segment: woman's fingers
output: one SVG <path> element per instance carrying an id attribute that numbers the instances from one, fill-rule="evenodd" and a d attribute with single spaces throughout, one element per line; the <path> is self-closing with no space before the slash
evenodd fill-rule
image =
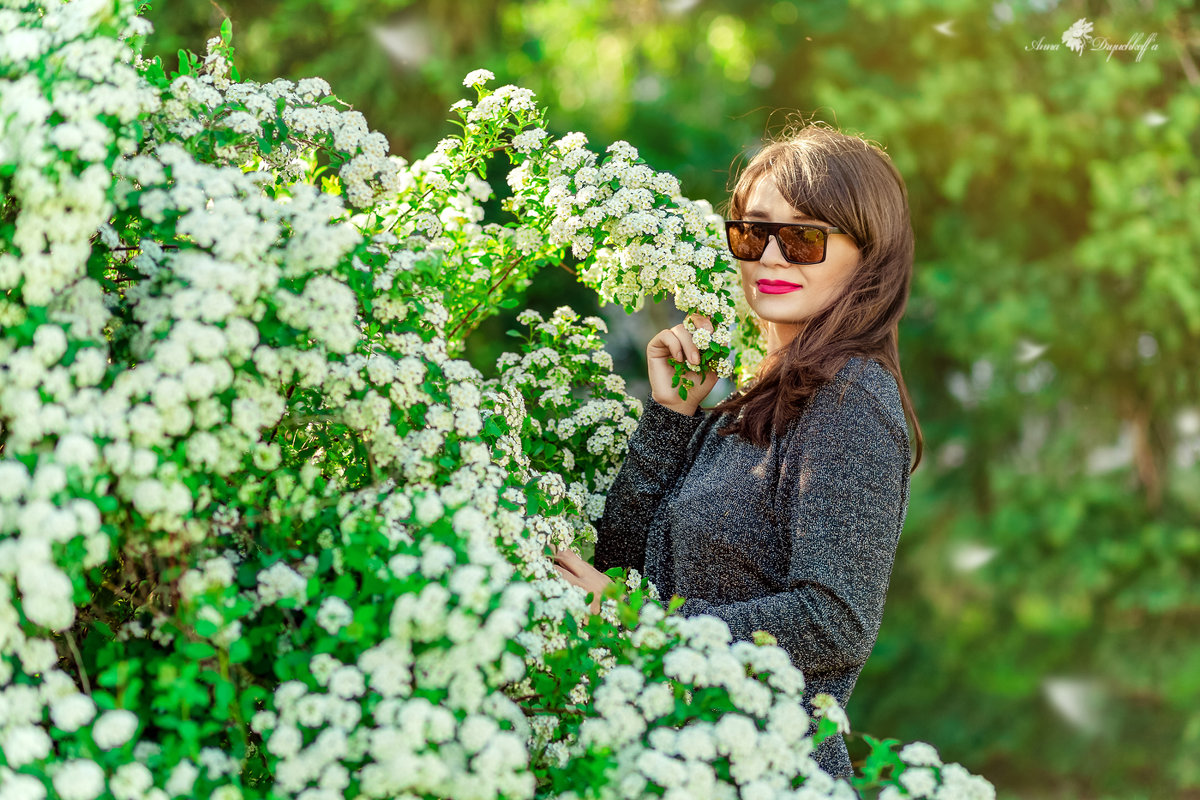
<path id="1" fill-rule="evenodd" d="M 693 415 L 698 407 L 718 381 L 714 369 L 707 370 L 702 381 L 699 372 L 702 354 L 686 324 L 681 323 L 657 333 L 648 343 L 646 352 L 648 371 L 653 398 L 662 405 L 687 415 Z M 671 361 L 684 364 L 683 377 L 692 383 L 685 398 L 678 397 L 677 368 Z M 715 329 L 710 318 L 701 314 L 691 314 L 690 319 L 694 330 L 702 329 L 711 332 Z"/>
<path id="2" fill-rule="evenodd" d="M 691 334 L 682 323 L 672 329 L 676 334 L 687 356 L 686 363 L 691 364 L 699 364 L 700 360 L 700 353 L 692 338 Z"/>
<path id="3" fill-rule="evenodd" d="M 699 348 L 695 344 L 692 334 L 683 322 L 670 328 L 663 329 L 649 342 L 650 348 L 660 349 L 665 348 L 676 360 L 683 360 L 682 356 L 686 354 L 690 363 L 698 363 L 700 354 Z M 704 315 L 692 314 L 688 316 L 696 328 L 701 328 L 711 333 L 715 328 L 710 318 Z"/>
<path id="4" fill-rule="evenodd" d="M 667 343 L 671 357 L 680 362 L 695 364 L 699 364 L 700 353 L 692 338 L 691 334 L 682 323 L 660 333 L 660 337 Z"/>
<path id="5" fill-rule="evenodd" d="M 575 565 L 584 563 L 583 559 L 571 549 L 558 549 L 556 552 L 556 558 L 563 562 L 570 568 Z"/>
<path id="6" fill-rule="evenodd" d="M 674 327 L 661 331 L 652 339 L 648 348 L 648 358 L 661 357 L 669 353 L 670 357 L 678 361 L 690 364 L 699 364 L 701 360 L 701 353 L 694 341 L 692 334 L 682 322 Z M 693 313 L 690 317 L 695 326 L 711 332 L 715 330 L 712 321 L 706 316 Z"/>
<path id="7" fill-rule="evenodd" d="M 578 576 L 578 571 L 572 567 L 569 557 L 575 555 L 569 550 L 556 549 L 552 560 L 556 567 L 559 567 L 574 575 Z"/>
<path id="8" fill-rule="evenodd" d="M 648 358 L 660 358 L 668 354 L 676 360 L 683 360 L 684 353 L 683 344 L 674 329 L 665 329 L 651 340 L 648 352 Z"/>

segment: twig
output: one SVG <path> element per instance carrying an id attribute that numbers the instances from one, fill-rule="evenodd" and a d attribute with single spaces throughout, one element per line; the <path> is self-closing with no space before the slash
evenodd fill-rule
<path id="1" fill-rule="evenodd" d="M 268 445 L 272 444 L 282 420 L 282 417 L 273 428 L 270 435 L 267 440 Z M 293 384 L 289 386 L 285 400 L 285 406 L 291 399 L 296 385 Z"/>
<path id="2" fill-rule="evenodd" d="M 446 338 L 451 339 L 480 307 L 484 301 L 491 297 L 492 292 L 496 290 L 507 279 L 509 275 L 521 261 L 520 255 L 512 261 L 498 280 L 488 289 L 484 299 L 475 304 L 464 316 L 451 332 L 447 334 Z"/>
<path id="3" fill-rule="evenodd" d="M 1188 41 L 1186 33 L 1175 28 L 1171 31 L 1174 36 L 1180 64 L 1187 80 L 1193 86 L 1200 85 L 1200 71 L 1188 51 Z"/>
<path id="4" fill-rule="evenodd" d="M 435 188 L 431 186 L 422 193 L 411 206 L 409 212 L 400 215 L 383 231 L 384 233 L 391 232 L 399 222 L 407 217 L 414 211 L 416 211 L 420 204 Z M 473 156 L 470 163 L 464 166 L 464 169 L 468 171 L 473 170 L 477 162 L 481 161 L 483 157 L 502 150 L 507 150 L 511 144 L 502 144 L 493 147 L 481 154 L 477 154 Z"/>
<path id="5" fill-rule="evenodd" d="M 530 695 L 526 695 L 518 697 L 509 698 L 514 702 L 522 702 L 530 700 L 536 699 L 542 696 L 538 694 L 534 694 Z"/>
<path id="6" fill-rule="evenodd" d="M 69 630 L 65 632 L 65 638 L 75 660 L 76 664 L 85 693 L 91 695 L 90 683 L 82 662 L 82 657 Z"/>
<path id="7" fill-rule="evenodd" d="M 543 707 L 532 709 L 521 707 L 527 716 L 542 714 L 560 714 L 577 716 L 596 717 L 601 716 L 596 713 L 589 714 L 585 711 L 581 709 L 568 709 L 552 707 Z"/>

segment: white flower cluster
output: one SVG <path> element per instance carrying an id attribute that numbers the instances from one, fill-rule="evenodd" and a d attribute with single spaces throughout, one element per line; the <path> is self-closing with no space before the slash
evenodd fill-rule
<path id="1" fill-rule="evenodd" d="M 512 141 L 512 145 L 515 150 L 520 153 L 530 153 L 541 148 L 548 135 L 546 130 L 541 128 L 533 128 L 522 132 L 514 137 Z"/>
<path id="2" fill-rule="evenodd" d="M 910 766 L 901 773 L 898 779 L 899 787 L 892 785 L 884 787 L 878 795 L 879 800 L 901 800 L 905 798 L 927 798 L 931 800 L 995 800 L 996 793 L 993 785 L 981 776 L 972 775 L 960 764 L 952 763 L 936 769 L 923 766 Z"/>
<path id="3" fill-rule="evenodd" d="M 0 658 L 0 741 L 6 764 L 0 771 L 0 797 L 44 797 L 45 785 L 31 775 L 17 773 L 13 771 L 51 757 L 54 743 L 42 725 L 45 715 L 62 732 L 86 736 L 100 752 L 112 750 L 130 741 L 138 727 L 137 715 L 125 710 L 99 711 L 92 697 L 80 692 L 71 677 L 56 668 L 57 652 L 50 640 L 24 637 L 19 628 L 8 628 L 15 620 L 6 584 L 0 583 L 0 646 L 12 656 L 26 675 L 39 675 L 39 683 L 14 682 L 13 662 Z M 86 758 L 63 760 L 53 778 L 53 784 L 60 797 L 96 798 L 104 789 L 105 771 L 93 760 Z"/>
<path id="4" fill-rule="evenodd" d="M 306 671 L 313 683 L 291 680 L 276 689 L 272 711 L 260 712 L 252 721 L 275 760 L 275 790 L 302 797 L 315 789 L 341 793 L 353 779 L 364 797 L 392 797 L 406 792 L 444 796 L 532 796 L 533 782 L 526 742 L 530 732 L 519 708 L 495 688 L 522 678 L 525 663 L 505 646 L 526 624 L 535 592 L 528 583 L 513 580 L 513 568 L 498 550 L 485 515 L 459 497 L 456 512 L 436 494 L 384 488 L 358 492 L 349 504 L 351 520 L 362 520 L 371 512 L 382 516 L 384 525 L 431 525 L 445 517 L 451 523 L 453 547 L 433 535 L 401 541 L 386 565 L 386 578 L 401 583 L 420 577 L 421 591 L 400 594 L 390 606 L 384 638 L 367 648 L 356 642 L 354 662 L 346 664 L 324 651 L 312 657 Z M 333 634 L 351 619 L 349 606 L 339 598 L 327 598 L 316 613 L 318 624 Z M 435 705 L 414 690 L 442 692 L 445 701 Z M 458 545 L 471 555 L 468 562 L 459 561 Z"/>
<path id="5" fill-rule="evenodd" d="M 463 86 L 469 87 L 474 86 L 479 86 L 495 78 L 494 73 L 486 69 L 477 69 L 467 74 L 463 81 Z"/>
<path id="6" fill-rule="evenodd" d="M 114 20 L 113 5 L 84 2 L 65 4 L 44 16 L 35 9 L 4 8 L 0 20 L 0 69 L 5 75 L 0 93 L 0 174 L 13 170 L 6 189 L 18 208 L 11 248 L 0 248 L 0 292 L 18 289 L 26 305 L 69 307 L 72 295 L 85 289 L 68 288 L 85 281 L 91 236 L 114 211 L 106 191 L 111 180 L 103 163 L 111 148 L 128 154 L 134 142 L 125 129 L 138 115 L 153 111 L 158 103 L 156 95 L 142 84 L 122 42 L 90 36 L 91 29 Z M 21 312 L 0 298 L 0 320 L 9 325 L 18 323 Z"/>
<path id="7" fill-rule="evenodd" d="M 781 648 L 740 641 L 730 644 L 730 633 L 724 622 L 713 617 L 664 618 L 661 606 L 645 605 L 633 635 L 639 648 L 634 664 L 612 667 L 594 693 L 594 707 L 600 716 L 585 720 L 580 728 L 578 750 L 612 750 L 618 763 L 608 784 L 599 792 L 601 797 L 637 797 L 649 792 L 667 797 L 732 798 L 743 796 L 769 798 L 855 798 L 848 784 L 836 782 L 819 770 L 811 759 L 812 741 L 807 735 L 810 721 L 802 702 L 804 679 Z M 691 710 L 691 697 L 703 690 L 709 704 L 720 690 L 730 709 L 714 721 Z M 662 654 L 660 674 L 648 673 L 645 660 L 654 651 Z M 681 688 L 687 705 L 681 713 L 676 699 Z M 797 775 L 806 778 L 800 789 L 791 789 Z M 563 797 L 582 797 L 573 791 Z"/>
<path id="8" fill-rule="evenodd" d="M 353 206 L 364 208 L 391 197 L 401 189 L 403 161 L 388 157 L 388 142 L 382 133 L 370 131 L 361 112 L 349 110 L 342 111 L 320 100 L 330 93 L 328 83 L 319 78 L 306 78 L 297 83 L 279 78 L 269 84 L 228 81 L 229 65 L 222 55 L 221 39 L 210 39 L 204 64 L 197 75 L 181 75 L 171 82 L 164 105 L 163 125 L 180 139 L 191 139 L 207 129 L 228 130 L 241 135 L 242 140 L 225 143 L 215 150 L 216 159 L 227 164 L 261 163 L 285 179 L 298 179 L 315 166 L 313 155 L 318 147 L 329 147 L 344 160 L 338 174 L 346 199 Z M 258 141 L 266 132 L 281 140 L 265 155 L 261 153 Z M 283 147 L 281 139 L 287 139 L 291 147 Z M 285 101 L 281 112 L 278 101 Z"/>
<path id="9" fill-rule="evenodd" d="M 467 116 L 468 122 L 478 122 L 510 114 L 533 113 L 536 109 L 532 90 L 509 84 L 499 87 L 483 96 Z"/>
<path id="10" fill-rule="evenodd" d="M 9 587 L 15 584 L 21 590 L 21 607 L 26 618 L 35 625 L 58 631 L 68 628 L 75 620 L 73 573 L 79 570 L 64 571 L 54 558 L 56 548 L 81 536 L 86 550 L 83 568 L 95 567 L 106 560 L 109 550 L 108 537 L 100 530 L 101 516 L 94 503 L 82 498 L 61 504 L 54 502 L 55 495 L 66 488 L 69 474 L 62 464 L 46 459 L 31 473 L 22 463 L 12 460 L 0 461 L 0 538 L 0 584 L 0 644 L 20 642 L 17 613 L 9 605 Z"/>
<path id="11" fill-rule="evenodd" d="M 624 636 L 632 608 L 605 601 L 598 623 L 588 615 L 583 591 L 563 580 L 545 558 L 544 545 L 586 542 L 642 407 L 627 395 L 602 344 L 603 321 L 560 308 L 548 320 L 527 312 L 528 344 L 489 381 L 457 355 L 470 328 L 556 248 L 578 248 L 586 280 L 624 302 L 665 291 L 718 322 L 710 349 L 726 347 L 728 291 L 705 207 L 682 200 L 675 179 L 650 172 L 624 142 L 599 166 L 577 134 L 551 143 L 531 92 L 509 85 L 459 107 L 467 134 L 410 165 L 387 156 L 387 142 L 356 112 L 330 107 L 324 80 L 232 83 L 227 28 L 190 74 L 167 81 L 128 45 L 149 30 L 130 4 L 78 0 L 0 9 L 0 174 L 15 200 L 13 225 L 0 226 L 0 740 L 0 797 L 149 798 L 196 796 L 240 800 L 242 771 L 265 757 L 274 795 L 307 800 L 344 796 L 533 797 L 535 768 L 570 772 L 574 758 L 612 748 L 621 770 L 605 796 L 633 797 L 652 784 L 671 795 L 766 796 L 782 776 L 807 770 L 800 677 L 773 649 L 734 644 L 719 621 L 666 619 L 656 588 L 632 570 L 624 587 L 638 598 L 641 624 Z M 503 148 L 519 163 L 515 208 L 529 212 L 517 231 L 482 222 L 491 191 L 480 159 Z M 678 715 L 678 689 L 686 707 L 700 690 L 723 692 L 733 713 L 712 722 Z M 525 717 L 566 651 L 573 658 L 559 708 Z M 907 786 L 928 791 L 927 768 L 947 786 L 960 776 L 914 747 Z M 340 165 L 339 180 L 312 186 L 319 151 Z M 68 652 L 82 686 L 61 668 L 57 640 Z M 135 683 L 151 701 L 120 708 Z M 245 712 L 265 747 L 233 720 Z M 478 70 L 465 83 L 481 88 L 493 75 Z M 731 778 L 708 780 L 722 758 Z M 821 777 L 806 771 L 810 797 Z"/>
<path id="12" fill-rule="evenodd" d="M 602 299 L 615 301 L 631 310 L 640 308 L 646 296 L 674 295 L 676 306 L 687 314 L 694 312 L 712 317 L 716 330 L 700 335 L 701 351 L 714 344 L 726 352 L 732 341 L 736 274 L 719 233 L 719 220 L 708 203 L 691 201 L 681 196 L 678 181 L 670 174 L 658 173 L 638 161 L 638 151 L 626 142 L 617 142 L 608 148 L 609 156 L 600 164 L 581 133 L 566 135 L 509 173 L 508 181 L 515 194 L 505 204 L 517 214 L 544 214 L 549 243 L 569 247 L 576 258 L 587 259 L 580 279 L 597 290 Z M 730 374 L 730 366 L 722 358 L 714 365 L 722 376 Z M 532 143 L 523 139 L 518 151 L 533 151 Z M 597 238 L 604 238 L 605 246 L 595 249 Z"/>
<path id="13" fill-rule="evenodd" d="M 642 401 L 625 394 L 623 380 L 611 373 L 613 365 L 601 335 L 607 325 L 598 317 L 581 318 L 572 308 L 563 305 L 545 321 L 537 311 L 527 310 L 518 316 L 518 323 L 531 327 L 530 340 L 523 355 L 508 352 L 498 361 L 499 379 L 490 387 L 509 429 L 496 442 L 498 463 L 507 464 L 524 480 L 530 479 L 529 469 L 551 475 L 593 475 L 592 480 L 561 481 L 560 490 L 547 500 L 551 506 L 565 500 L 569 505 L 566 520 L 542 519 L 530 528 L 540 543 L 567 546 L 572 540 L 595 541 L 595 529 L 590 523 L 602 515 L 605 495 L 624 456 L 625 445 L 642 411 Z M 555 446 L 554 457 L 540 457 L 536 464 L 523 457 L 525 441 L 541 441 Z M 505 399 L 520 395 L 519 404 L 505 408 Z"/>

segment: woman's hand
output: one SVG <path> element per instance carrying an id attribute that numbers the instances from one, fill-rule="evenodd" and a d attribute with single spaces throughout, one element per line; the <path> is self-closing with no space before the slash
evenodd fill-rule
<path id="1" fill-rule="evenodd" d="M 694 415 L 701 402 L 711 391 L 719 380 L 715 371 L 709 370 L 704 381 L 700 384 L 698 372 L 685 372 L 684 376 L 696 384 L 687 391 L 687 400 L 679 398 L 678 386 L 671 386 L 675 376 L 675 368 L 670 359 L 691 364 L 700 364 L 700 352 L 683 323 L 661 331 L 648 343 L 646 356 L 653 399 L 662 405 L 685 415 Z M 696 326 L 712 331 L 714 327 L 710 319 L 705 316 L 694 314 L 690 316 Z"/>
<path id="2" fill-rule="evenodd" d="M 598 614 L 600 610 L 601 595 L 605 586 L 613 582 L 608 576 L 596 569 L 570 550 L 556 550 L 553 558 L 555 567 L 562 575 L 569 582 L 595 595 L 589 609 L 594 614 Z"/>

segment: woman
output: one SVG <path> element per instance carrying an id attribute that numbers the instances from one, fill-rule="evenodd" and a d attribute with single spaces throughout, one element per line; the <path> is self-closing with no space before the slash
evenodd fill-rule
<path id="1" fill-rule="evenodd" d="M 699 352 L 684 324 L 659 332 L 647 345 L 651 393 L 599 523 L 594 568 L 567 550 L 554 555 L 563 577 L 598 596 L 610 579 L 601 572 L 614 566 L 639 568 L 665 596 L 685 596 L 681 615 L 709 614 L 726 621 L 736 641 L 760 629 L 771 632 L 806 678 L 805 705 L 812 715 L 811 697 L 824 691 L 845 705 L 876 640 L 897 544 L 907 511 L 910 475 L 921 458 L 924 441 L 899 368 L 898 323 L 906 307 L 913 267 L 913 238 L 904 182 L 887 155 L 875 145 L 821 125 L 809 125 L 765 147 L 741 173 L 730 202 L 729 245 L 740 263 L 741 287 L 766 336 L 767 354 L 756 379 L 706 413 L 698 407 L 717 381 L 711 373 L 681 400 L 672 385 L 673 360 L 699 363 Z M 839 734 L 822 741 L 813 756 L 835 778 L 853 774 L 844 739 Z M 916 461 L 912 464 L 906 415 L 917 437 Z"/>

